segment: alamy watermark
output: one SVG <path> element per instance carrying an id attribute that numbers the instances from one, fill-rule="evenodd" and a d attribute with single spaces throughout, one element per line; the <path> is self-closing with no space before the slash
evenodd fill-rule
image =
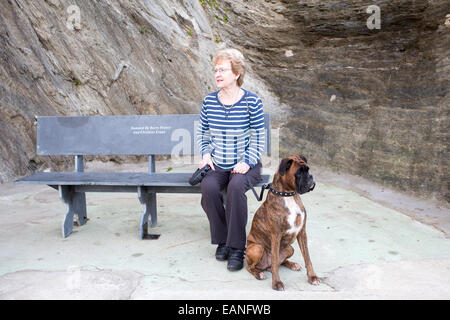
<path id="1" fill-rule="evenodd" d="M 81 13 L 80 8 L 76 5 L 71 5 L 67 8 L 66 12 L 70 15 L 69 16 L 66 21 L 66 27 L 70 30 L 80 30 L 81 28 Z"/>
<path id="2" fill-rule="evenodd" d="M 70 266 L 67 268 L 67 272 L 66 285 L 69 290 L 79 290 L 81 287 L 81 268 L 78 266 Z"/>
<path id="3" fill-rule="evenodd" d="M 371 5 L 367 7 L 366 12 L 366 13 L 371 14 L 368 18 L 366 22 L 366 24 L 367 28 L 371 30 L 376 29 L 381 29 L 381 10 L 379 6 L 375 5 Z"/>

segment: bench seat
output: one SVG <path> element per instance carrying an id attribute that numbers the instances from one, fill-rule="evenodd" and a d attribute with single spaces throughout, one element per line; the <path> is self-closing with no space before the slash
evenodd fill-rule
<path id="1" fill-rule="evenodd" d="M 116 187 L 133 187 L 132 192 L 136 192 L 136 187 L 156 187 L 153 189 L 147 189 L 150 191 L 157 190 L 157 193 L 178 193 L 186 187 L 186 192 L 193 193 L 200 192 L 200 184 L 192 186 L 187 182 L 193 173 L 147 173 L 125 172 L 38 172 L 28 176 L 19 179 L 14 183 L 21 184 L 43 184 L 51 186 L 57 189 L 58 185 L 82 186 L 91 187 L 95 186 Z M 269 183 L 270 175 L 262 175 L 262 181 L 254 186 L 261 186 L 265 183 Z M 79 192 L 84 192 L 89 190 L 78 188 Z M 122 188 L 117 190 L 123 192 Z M 95 191 L 92 187 L 90 191 Z M 114 192 L 113 188 L 110 192 Z"/>

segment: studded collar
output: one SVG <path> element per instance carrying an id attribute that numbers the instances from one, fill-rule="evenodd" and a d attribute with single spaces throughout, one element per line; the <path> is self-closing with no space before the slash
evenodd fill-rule
<path id="1" fill-rule="evenodd" d="M 261 187 L 261 191 L 259 197 L 258 196 L 248 176 L 247 175 L 247 180 L 257 200 L 258 201 L 262 201 L 264 193 L 264 190 L 269 189 L 273 194 L 284 197 L 293 196 L 297 194 L 297 192 L 281 192 L 276 190 L 271 187 L 271 183 L 265 184 Z"/>
<path id="2" fill-rule="evenodd" d="M 292 192 L 286 192 L 278 191 L 272 188 L 270 183 L 268 186 L 268 189 L 274 194 L 280 196 L 287 197 L 296 195 L 297 193 L 296 191 Z"/>

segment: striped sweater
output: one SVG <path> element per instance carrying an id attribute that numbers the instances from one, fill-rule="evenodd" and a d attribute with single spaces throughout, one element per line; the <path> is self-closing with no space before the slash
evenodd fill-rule
<path id="1" fill-rule="evenodd" d="M 238 162 L 245 162 L 252 168 L 257 164 L 264 150 L 265 142 L 264 114 L 261 99 L 255 94 L 243 89 L 245 93 L 241 99 L 229 110 L 225 109 L 220 102 L 218 96 L 218 91 L 207 95 L 203 101 L 200 117 L 200 122 L 197 130 L 196 139 L 201 151 L 202 156 L 207 153 L 211 154 L 213 163 L 222 169 L 229 170 L 233 169 Z M 231 105 L 225 105 L 227 108 Z"/>

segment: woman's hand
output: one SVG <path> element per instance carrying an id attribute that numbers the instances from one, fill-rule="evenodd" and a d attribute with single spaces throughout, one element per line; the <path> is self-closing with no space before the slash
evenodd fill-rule
<path id="1" fill-rule="evenodd" d="M 246 174 L 250 168 L 250 166 L 246 163 L 245 162 L 241 162 L 236 165 L 232 171 L 232 173 L 237 173 Z"/>
<path id="2" fill-rule="evenodd" d="M 215 170 L 211 157 L 211 154 L 209 153 L 205 153 L 207 154 L 204 154 L 202 159 L 199 164 L 198 168 L 202 168 L 208 164 L 211 168 L 213 170 Z"/>

